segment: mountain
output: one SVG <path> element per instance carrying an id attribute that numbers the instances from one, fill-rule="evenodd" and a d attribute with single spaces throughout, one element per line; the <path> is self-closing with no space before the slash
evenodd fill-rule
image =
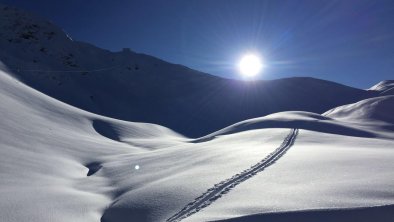
<path id="1" fill-rule="evenodd" d="M 282 111 L 304 111 L 320 113 L 337 106 L 356 102 L 380 94 L 375 90 L 362 90 L 323 80 L 303 77 L 282 79 L 269 81 L 241 81 L 221 78 L 193 70 L 183 66 L 169 63 L 150 56 L 133 52 L 127 48 L 120 52 L 112 52 L 98 48 L 89 44 L 73 40 L 63 31 L 55 25 L 40 17 L 9 6 L 0 6 L 0 48 L 0 60 L 4 65 L 3 70 L 12 73 L 17 78 L 28 85 L 54 98 L 87 111 L 123 120 L 154 123 L 168 127 L 184 135 L 195 137 L 202 136 L 240 121 Z"/>
<path id="2" fill-rule="evenodd" d="M 394 80 L 384 80 L 386 81 L 382 81 L 370 88 L 370 89 L 368 90 L 377 92 L 381 95 L 394 95 Z"/>
<path id="3" fill-rule="evenodd" d="M 121 52 L 110 52 L 85 43 L 72 40 L 63 31 L 44 19 L 11 7 L 0 6 L 0 85 L 0 221 L 9 222 L 121 222 L 138 221 L 142 222 L 259 221 L 323 221 L 391 222 L 394 217 L 394 156 L 393 81 L 383 81 L 367 90 L 356 89 L 328 81 L 309 78 L 292 78 L 269 81 L 246 82 L 224 79 L 165 62 L 150 56 L 135 53 L 126 49 Z M 201 137 L 194 139 L 181 134 Z M 129 122 L 133 120 L 150 122 Z"/>

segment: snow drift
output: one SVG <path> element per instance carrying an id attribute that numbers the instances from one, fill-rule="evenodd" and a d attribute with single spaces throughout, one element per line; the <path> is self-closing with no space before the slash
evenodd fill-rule
<path id="1" fill-rule="evenodd" d="M 379 122 L 388 123 L 393 126 L 394 122 L 394 114 L 393 116 L 394 108 L 394 95 L 390 96 L 385 96 L 379 97 L 363 100 L 353 104 L 345 105 L 331 109 L 322 115 L 329 117 L 348 121 L 369 123 L 372 122 Z"/>

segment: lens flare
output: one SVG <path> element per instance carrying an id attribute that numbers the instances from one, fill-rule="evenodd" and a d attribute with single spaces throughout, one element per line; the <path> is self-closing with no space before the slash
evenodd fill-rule
<path id="1" fill-rule="evenodd" d="M 253 77 L 260 73 L 264 67 L 264 65 L 261 59 L 261 58 L 256 55 L 252 54 L 248 54 L 243 56 L 238 65 L 239 70 L 241 74 L 245 77 Z"/>

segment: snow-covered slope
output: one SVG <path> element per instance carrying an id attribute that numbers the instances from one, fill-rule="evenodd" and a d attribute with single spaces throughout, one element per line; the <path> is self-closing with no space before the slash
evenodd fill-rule
<path id="1" fill-rule="evenodd" d="M 380 82 L 369 89 L 371 91 L 375 91 L 379 93 L 381 95 L 394 95 L 394 80 L 385 80 Z"/>
<path id="2" fill-rule="evenodd" d="M 250 130 L 262 128 L 298 128 L 326 133 L 359 137 L 388 138 L 394 139 L 394 126 L 391 114 L 394 106 L 394 101 L 392 96 L 388 97 L 380 97 L 364 100 L 357 103 L 338 107 L 326 112 L 322 115 L 308 112 L 295 111 L 281 112 L 262 117 L 242 121 L 220 130 L 194 140 L 197 143 L 211 140 L 220 135 L 225 135 Z M 383 104 L 371 102 L 380 100 Z"/>
<path id="3" fill-rule="evenodd" d="M 219 180 L 224 179 L 256 162 L 273 150 L 286 134 L 287 130 L 275 130 L 266 135 L 260 136 L 260 141 L 251 141 L 238 136 L 224 139 L 224 142 L 216 141 L 210 144 L 198 145 L 166 128 L 154 124 L 124 122 L 92 114 L 70 106 L 51 98 L 32 89 L 5 73 L 0 72 L 0 174 L 0 221 L 10 222 L 15 221 L 85 221 L 108 221 L 127 221 L 131 219 L 141 221 L 163 221 L 182 205 Z M 261 132 L 249 132 L 246 137 L 261 134 Z M 264 142 L 265 149 L 261 150 L 260 142 Z M 223 143 L 231 143 L 231 146 L 223 146 Z M 228 162 L 234 163 L 229 169 Z M 140 166 L 139 170 L 134 169 L 136 165 Z M 236 161 L 241 157 L 244 161 Z"/>
<path id="4" fill-rule="evenodd" d="M 339 221 L 346 222 L 371 221 L 390 222 L 394 217 L 393 179 L 394 175 L 392 171 L 394 154 L 393 148 L 394 144 L 393 140 L 386 140 L 345 136 L 337 134 L 329 134 L 301 129 L 294 145 L 275 164 L 244 182 L 203 210 L 183 220 L 188 222 L 224 220 L 242 222 L 274 221 L 287 222 L 295 221 L 310 222 L 320 221 L 325 222 Z"/>
<path id="5" fill-rule="evenodd" d="M 103 177 L 98 176 L 93 178 L 87 177 L 88 172 L 97 170 L 104 156 L 141 153 L 147 149 L 140 146 L 131 146 L 128 141 L 143 142 L 151 148 L 167 146 L 172 142 L 183 138 L 166 128 L 156 125 L 141 123 L 130 123 L 95 115 L 75 108 L 53 99 L 27 87 L 15 79 L 0 71 L 0 210 L 0 220 L 5 222 L 20 221 L 99 221 L 103 210 L 110 202 L 111 192 L 111 183 Z M 108 131 L 112 125 L 115 130 L 122 129 L 117 141 L 101 135 L 98 131 Z M 169 140 L 163 138 L 175 138 Z"/>
<path id="6" fill-rule="evenodd" d="M 304 221 L 324 220 L 324 212 L 315 214 L 318 209 L 330 209 L 328 215 L 344 214 L 344 217 L 335 217 L 335 221 L 349 221 L 345 215 L 362 216 L 358 221 L 390 221 L 394 215 L 391 207 L 394 203 L 393 194 L 394 140 L 382 134 L 337 120 L 312 113 L 298 112 L 283 112 L 259 119 L 249 120 L 220 131 L 211 140 L 201 141 L 186 138 L 166 128 L 152 124 L 125 122 L 86 112 L 58 101 L 30 88 L 6 73 L 0 72 L 0 179 L 0 221 L 11 222 L 35 221 L 39 222 L 78 221 L 88 222 L 165 221 L 180 212 L 189 203 L 195 203 L 196 211 L 186 209 L 184 221 L 209 221 L 240 217 L 239 221 L 258 221 L 272 217 L 277 221 L 295 214 L 304 216 Z M 213 197 L 198 205 L 198 197 L 207 192 Z M 298 134 L 289 134 L 289 127 L 301 128 Z M 326 124 L 312 129 L 319 131 L 303 130 L 314 124 Z M 329 134 L 325 133 L 328 125 L 332 125 Z M 365 133 L 355 137 L 354 132 Z M 285 138 L 290 138 L 292 142 L 286 142 Z M 221 186 L 226 186 L 224 191 L 220 190 Z M 252 127 L 246 125 L 258 124 Z"/>
<path id="7" fill-rule="evenodd" d="M 379 93 L 372 91 L 367 91 L 353 88 L 327 81 L 310 78 L 293 78 L 270 81 L 262 81 L 246 82 L 219 78 L 208 74 L 195 71 L 183 66 L 168 63 L 150 56 L 135 53 L 127 49 L 120 52 L 112 52 L 98 48 L 89 44 L 72 40 L 58 27 L 42 18 L 12 7 L 0 6 L 0 59 L 16 77 L 30 86 L 50 96 L 82 109 L 99 114 L 125 120 L 155 123 L 163 125 L 188 136 L 201 136 L 242 120 L 258 117 L 281 111 L 300 110 L 320 113 L 337 106 L 355 102 Z"/>
<path id="8" fill-rule="evenodd" d="M 390 130 L 394 131 L 394 95 L 390 95 L 388 96 L 384 96 L 363 100 L 353 104 L 344 105 L 339 107 L 334 108 L 324 113 L 323 115 L 329 117 L 342 120 L 343 121 L 361 123 L 365 125 L 371 125 L 380 126 Z"/>

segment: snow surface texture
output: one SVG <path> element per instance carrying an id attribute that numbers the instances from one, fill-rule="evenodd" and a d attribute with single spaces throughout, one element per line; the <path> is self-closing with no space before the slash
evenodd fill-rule
<path id="1" fill-rule="evenodd" d="M 280 147 L 270 154 L 265 158 L 259 162 L 248 169 L 241 172 L 228 179 L 216 184 L 206 192 L 200 196 L 190 203 L 179 212 L 167 220 L 168 222 L 179 221 L 193 214 L 210 205 L 211 203 L 230 191 L 230 190 L 244 181 L 250 178 L 274 163 L 277 160 L 286 153 L 286 152 L 294 143 L 296 137 L 298 133 L 298 129 L 292 129 L 288 136 L 284 140 Z"/>
<path id="2" fill-rule="evenodd" d="M 183 221 L 203 221 L 222 220 L 228 218 L 237 218 L 229 221 L 391 221 L 393 217 L 393 178 L 394 174 L 392 171 L 394 154 L 393 150 L 394 144 L 392 140 L 385 140 L 353 137 L 321 133 L 301 129 L 299 135 L 294 145 L 280 160 L 265 171 L 246 181 L 224 196 L 209 207 Z M 380 214 L 376 214 L 371 206 L 382 206 Z M 366 207 L 358 210 L 352 210 L 359 207 Z"/>
<path id="3" fill-rule="evenodd" d="M 382 127 L 392 131 L 394 131 L 393 124 L 394 126 L 394 94 L 389 96 L 384 96 L 363 100 L 359 102 L 353 104 L 345 105 L 332 109 L 324 113 L 323 115 L 344 121 L 359 123 L 366 123 L 370 125 L 375 125 L 375 127 Z"/>
<path id="4" fill-rule="evenodd" d="M 249 82 L 225 79 L 196 71 L 180 65 L 171 64 L 150 56 L 135 53 L 127 49 L 120 52 L 112 52 L 70 39 L 60 28 L 42 18 L 14 8 L 0 5 L 0 59 L 16 77 L 28 85 L 50 96 L 87 111 L 124 120 L 155 123 L 165 126 L 185 135 L 195 137 L 204 135 L 240 121 L 282 111 L 307 111 L 320 113 L 337 106 L 351 103 L 380 94 L 376 91 L 357 89 L 327 81 L 310 78 L 292 78 L 269 81 L 257 81 Z"/>

